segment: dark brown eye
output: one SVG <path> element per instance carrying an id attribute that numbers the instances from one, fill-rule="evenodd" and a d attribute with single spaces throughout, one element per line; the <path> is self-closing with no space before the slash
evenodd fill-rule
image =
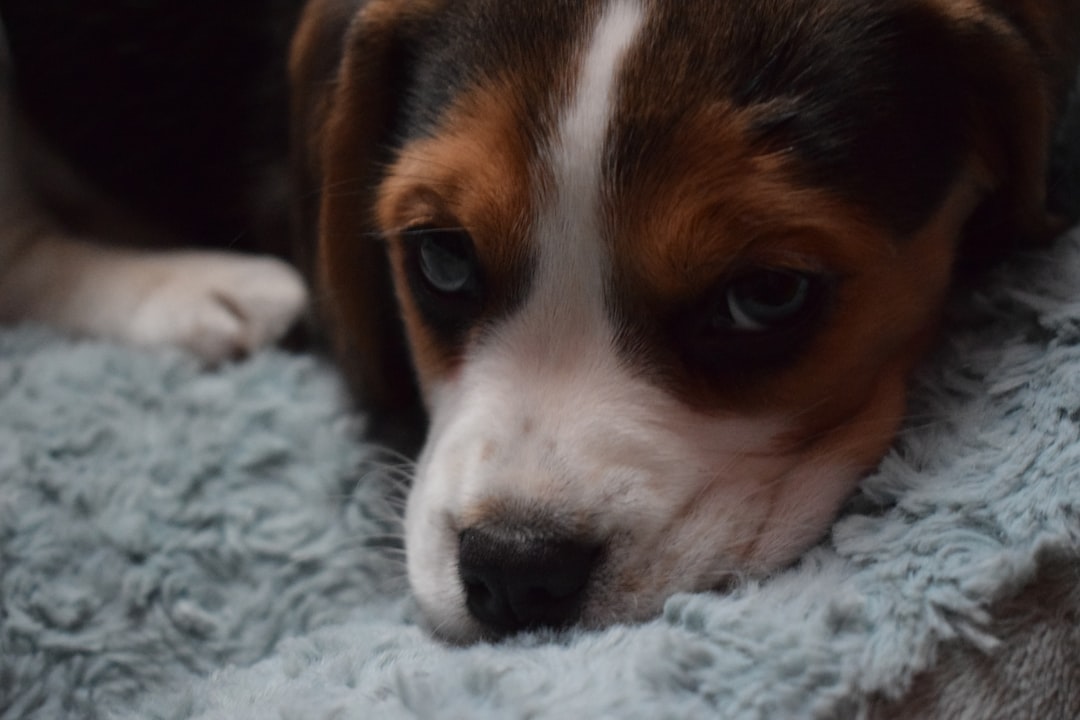
<path id="1" fill-rule="evenodd" d="M 456 344 L 477 321 L 484 305 L 485 289 L 482 267 L 477 257 L 471 236 L 464 230 L 421 226 L 405 231 L 402 236 L 408 288 L 428 327 L 447 344 Z"/>
<path id="2" fill-rule="evenodd" d="M 752 373 L 795 361 L 802 346 L 819 331 L 833 292 L 834 280 L 831 276 L 780 268 L 752 268 L 736 274 L 719 284 L 696 303 L 682 311 L 680 320 L 676 325 L 679 343 L 687 363 L 708 374 Z"/>
<path id="3" fill-rule="evenodd" d="M 761 333 L 798 320 L 803 313 L 811 309 L 815 299 L 814 286 L 815 280 L 811 275 L 785 270 L 763 269 L 748 273 L 733 280 L 726 288 L 714 322 L 742 332 Z"/>
<path id="4" fill-rule="evenodd" d="M 415 243 L 416 262 L 421 275 L 434 291 L 450 295 L 471 292 L 477 287 L 479 273 L 471 238 L 464 230 L 420 229 L 408 232 Z"/>

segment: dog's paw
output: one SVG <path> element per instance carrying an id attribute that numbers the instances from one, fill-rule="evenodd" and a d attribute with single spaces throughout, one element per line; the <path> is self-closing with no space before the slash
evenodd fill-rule
<path id="1" fill-rule="evenodd" d="M 128 341 L 141 346 L 176 346 L 186 349 L 211 364 L 243 356 L 279 340 L 302 315 L 308 300 L 307 290 L 299 274 L 290 266 L 276 259 L 208 252 L 162 255 L 154 259 L 154 279 L 132 311 L 123 334 Z"/>

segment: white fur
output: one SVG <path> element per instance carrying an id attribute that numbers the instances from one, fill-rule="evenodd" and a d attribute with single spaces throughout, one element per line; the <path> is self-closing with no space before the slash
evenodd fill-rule
<path id="1" fill-rule="evenodd" d="M 588 323 L 598 325 L 604 322 L 604 284 L 607 279 L 608 260 L 601 215 L 603 154 L 617 88 L 618 71 L 621 61 L 632 45 L 644 20 L 642 8 L 633 0 L 616 0 L 602 17 L 591 41 L 571 104 L 562 117 L 557 134 L 550 147 L 548 160 L 554 180 L 554 199 L 539 220 L 536 233 L 541 255 L 536 282 L 537 292 L 529 309 L 535 321 L 551 325 L 551 339 L 564 337 L 568 324 Z"/>
<path id="2" fill-rule="evenodd" d="M 37 227 L 14 261 L 0 273 L 0 322 L 29 321 L 41 322 L 76 334 L 109 338 L 145 347 L 177 347 L 187 350 L 210 364 L 238 357 L 279 340 L 300 315 L 307 303 L 307 291 L 296 270 L 275 259 L 218 252 L 160 252 L 115 247 L 74 239 L 55 229 Z"/>

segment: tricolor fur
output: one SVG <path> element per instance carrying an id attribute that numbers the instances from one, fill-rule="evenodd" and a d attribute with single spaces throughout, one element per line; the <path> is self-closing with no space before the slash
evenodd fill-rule
<path id="1" fill-rule="evenodd" d="M 372 317 L 369 284 L 385 245 L 430 429 L 416 468 L 406 519 L 409 576 L 420 603 L 438 633 L 459 641 L 519 627 L 575 621 L 594 626 L 654 615 L 673 592 L 709 589 L 787 564 L 820 535 L 860 476 L 877 463 L 903 419 L 906 378 L 931 338 L 962 245 L 972 257 L 1010 242 L 1039 241 L 1053 231 L 1043 198 L 1046 147 L 1064 87 L 1057 74 L 1073 66 L 1080 13 L 1075 2 L 1011 4 L 909 0 L 723 3 L 610 0 L 522 3 L 373 0 L 354 9 L 327 0 L 307 15 L 312 27 L 322 13 L 354 18 L 338 38 L 343 62 L 323 70 L 333 86 L 314 107 L 321 145 L 310 165 L 321 182 L 321 277 L 334 303 L 346 353 L 369 397 L 395 403 L 391 388 L 364 380 L 379 364 L 358 357 L 365 342 L 393 340 L 385 318 Z M 702 330 L 726 284 L 758 268 L 778 268 L 821 278 L 819 309 L 781 337 Z M 418 274 L 417 235 L 435 230 L 467 236 L 480 285 L 468 302 L 433 292 Z M 563 602 L 563 591 L 519 580 L 529 552 L 543 557 L 534 571 L 559 574 L 557 555 L 589 576 L 570 607 L 551 616 L 528 603 Z M 294 70 L 322 52 L 300 42 L 294 46 Z M 361 182 L 377 188 L 368 207 L 354 189 Z"/>

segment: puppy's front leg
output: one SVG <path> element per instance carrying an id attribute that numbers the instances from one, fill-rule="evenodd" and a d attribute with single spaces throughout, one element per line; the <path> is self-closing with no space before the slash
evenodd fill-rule
<path id="1" fill-rule="evenodd" d="M 245 354 L 280 339 L 301 314 L 307 302 L 307 291 L 301 276 L 290 266 L 276 259 L 221 252 L 191 251 L 164 251 L 90 241 L 62 226 L 29 188 L 16 153 L 16 124 L 4 58 L 0 52 L 0 323 L 36 321 L 78 334 L 115 339 L 143 346 L 178 346 L 212 363 Z M 65 183 L 81 188 L 75 192 L 81 199 L 82 185 L 59 172 Z M 35 147 L 33 138 L 17 140 Z"/>
<path id="2" fill-rule="evenodd" d="M 0 211 L 0 323 L 28 320 L 45 323 L 77 334 L 111 338 L 142 346 L 179 346 L 212 363 L 246 354 L 281 338 L 304 310 L 308 295 L 298 272 L 279 260 L 220 252 L 165 252 L 105 245 L 73 238 L 52 226 L 48 218 L 26 207 L 14 210 L 10 205 Z"/>

